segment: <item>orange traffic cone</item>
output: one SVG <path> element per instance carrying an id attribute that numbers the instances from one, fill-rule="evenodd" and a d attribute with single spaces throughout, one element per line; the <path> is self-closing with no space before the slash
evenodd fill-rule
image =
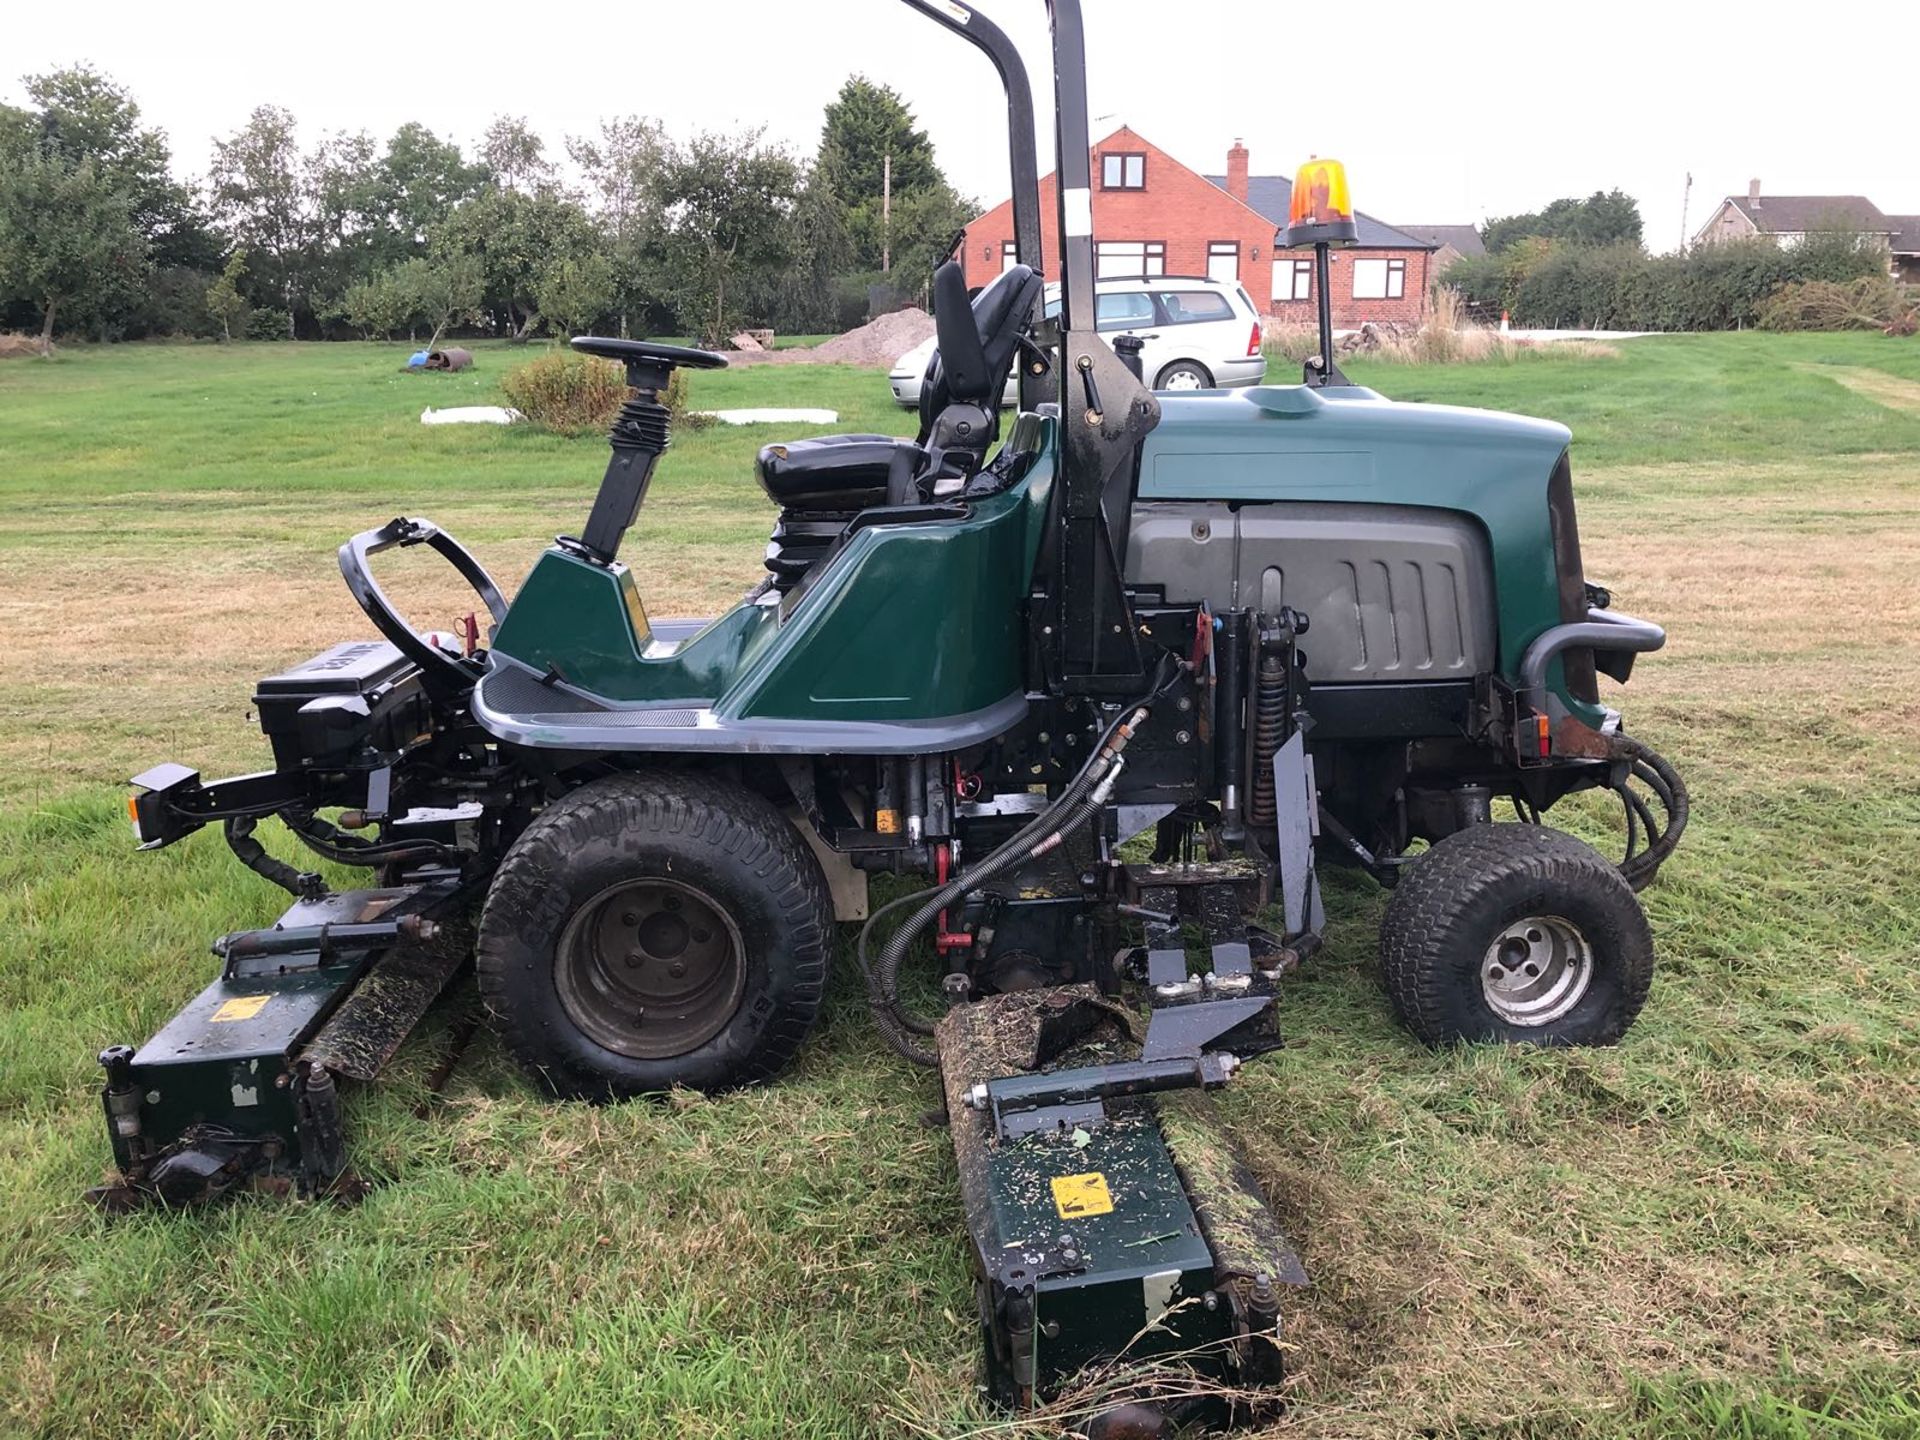
<path id="1" fill-rule="evenodd" d="M 1509 332 L 1510 328 L 1510 317 L 1508 311 L 1503 310 L 1499 327 L 1500 333 L 1504 334 Z"/>

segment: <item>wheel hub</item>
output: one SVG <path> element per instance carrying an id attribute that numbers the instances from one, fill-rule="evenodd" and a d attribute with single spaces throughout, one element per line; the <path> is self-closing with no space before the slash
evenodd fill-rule
<path id="1" fill-rule="evenodd" d="M 1536 1028 L 1562 1018 L 1578 1005 L 1591 986 L 1594 964 L 1592 947 L 1577 926 L 1559 916 L 1529 916 L 1511 923 L 1495 936 L 1482 959 L 1480 973 L 1483 995 L 1490 1010 L 1503 1021 L 1519 1027 Z"/>
<path id="2" fill-rule="evenodd" d="M 574 912 L 556 946 L 555 983 L 563 1008 L 588 1036 L 611 1051 L 637 1059 L 663 1059 L 687 1053 L 719 1034 L 738 1009 L 746 985 L 745 951 L 731 917 L 704 892 L 677 880 L 651 877 L 611 886 Z"/>

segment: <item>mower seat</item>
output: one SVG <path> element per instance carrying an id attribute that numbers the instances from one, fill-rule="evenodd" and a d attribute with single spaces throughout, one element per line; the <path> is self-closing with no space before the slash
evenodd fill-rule
<path id="1" fill-rule="evenodd" d="M 832 436 L 768 445 L 760 450 L 756 464 L 760 484 L 767 495 L 787 513 L 852 512 L 874 505 L 911 503 L 911 479 L 925 457 L 924 449 L 908 440 L 877 435 L 857 434 Z"/>

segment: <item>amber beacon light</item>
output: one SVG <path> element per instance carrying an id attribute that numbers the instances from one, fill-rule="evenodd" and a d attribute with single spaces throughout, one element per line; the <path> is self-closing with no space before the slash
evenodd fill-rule
<path id="1" fill-rule="evenodd" d="M 1292 188 L 1287 229 L 1284 244 L 1288 247 L 1322 244 L 1347 245 L 1357 241 L 1357 230 L 1344 166 L 1336 159 L 1312 159 L 1303 164 L 1296 173 Z"/>

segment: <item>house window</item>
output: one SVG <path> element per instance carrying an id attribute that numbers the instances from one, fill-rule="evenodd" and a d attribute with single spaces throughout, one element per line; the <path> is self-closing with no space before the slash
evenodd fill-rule
<path id="1" fill-rule="evenodd" d="M 1002 264 L 1001 271 L 1004 273 L 1014 267 L 1018 262 L 1018 254 L 1016 242 L 1009 240 L 1002 243 Z"/>
<path id="2" fill-rule="evenodd" d="M 1145 278 L 1164 275 L 1166 271 L 1166 242 L 1098 242 L 1097 247 L 1096 279 Z"/>
<path id="3" fill-rule="evenodd" d="M 1239 276 L 1239 247 L 1236 241 L 1210 242 L 1208 248 L 1207 277 L 1212 280 L 1224 282 L 1238 281 Z"/>
<path id="4" fill-rule="evenodd" d="M 1405 292 L 1406 263 L 1404 259 L 1374 259 L 1355 259 L 1352 268 L 1352 298 L 1357 299 L 1401 299 Z"/>
<path id="5" fill-rule="evenodd" d="M 1295 259 L 1280 262 L 1279 268 L 1281 272 L 1276 289 L 1276 299 L 1290 301 L 1307 301 L 1312 299 L 1313 261 L 1305 259 Z"/>
<path id="6" fill-rule="evenodd" d="M 1109 153 L 1102 156 L 1102 187 L 1111 190 L 1144 188 L 1144 154 L 1123 154 Z"/>

